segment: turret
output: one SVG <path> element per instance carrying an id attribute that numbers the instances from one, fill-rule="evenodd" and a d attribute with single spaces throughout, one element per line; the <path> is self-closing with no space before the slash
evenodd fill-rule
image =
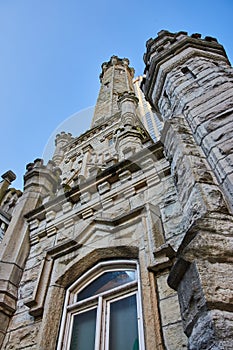
<path id="1" fill-rule="evenodd" d="M 215 38 L 209 37 L 202 39 L 200 33 L 188 36 L 186 32 L 172 33 L 160 31 L 157 38 L 148 40 L 146 53 L 144 59 L 146 66 L 142 88 L 147 99 L 165 122 L 161 138 L 167 158 L 171 164 L 171 170 L 178 197 L 182 207 L 184 237 L 177 252 L 177 257 L 168 279 L 169 285 L 178 292 L 184 330 L 189 339 L 189 349 L 224 349 L 231 348 L 233 339 L 232 293 L 231 278 L 233 274 L 232 255 L 232 223 L 233 183 L 232 150 L 233 110 L 232 98 L 233 92 L 233 72 L 224 49 Z"/>
<path id="2" fill-rule="evenodd" d="M 18 199 L 22 194 L 22 192 L 13 188 L 9 188 L 12 182 L 16 179 L 16 175 L 10 170 L 9 170 L 2 175 L 2 180 L 0 183 L 0 242 L 1 242 L 9 224 L 10 223 L 12 211 L 13 211 Z"/>
<path id="3" fill-rule="evenodd" d="M 110 117 L 120 111 L 118 103 L 118 95 L 124 92 L 134 92 L 133 86 L 132 79 L 134 75 L 134 69 L 129 66 L 130 61 L 126 58 L 121 59 L 116 56 L 112 56 L 109 62 L 104 62 L 102 65 L 102 71 L 100 77 L 101 86 L 95 109 L 95 111 L 91 126 L 93 127 L 102 123 Z"/>
<path id="4" fill-rule="evenodd" d="M 147 99 L 155 109 L 161 112 L 162 103 L 162 99 L 168 98 L 173 108 L 176 101 L 171 97 L 176 96 L 179 91 L 181 97 L 186 92 L 185 88 L 187 84 L 182 84 L 189 79 L 189 85 L 193 80 L 200 82 L 205 90 L 204 84 L 205 80 L 198 81 L 209 73 L 205 70 L 209 68 L 214 72 L 222 71 L 221 67 L 227 68 L 230 64 L 223 46 L 219 44 L 215 38 L 208 36 L 202 39 L 200 34 L 196 33 L 188 36 L 186 32 L 171 33 L 165 30 L 161 30 L 155 39 L 149 39 L 146 44 L 147 51 L 144 55 L 144 61 L 146 65 L 144 72 L 144 78 L 142 84 L 142 89 Z M 171 89 L 176 87 L 174 93 Z M 169 80 L 169 85 L 167 84 Z"/>
<path id="5" fill-rule="evenodd" d="M 8 228 L 4 236 L 1 244 L 0 257 L 0 262 L 5 267 L 0 269 L 0 303 L 1 307 L 0 314 L 0 327 L 1 335 L 4 335 L 8 326 L 9 321 L 16 308 L 18 288 L 30 247 L 28 226 L 25 218 L 25 214 L 41 205 L 43 197 L 54 194 L 59 184 L 60 168 L 59 170 L 51 160 L 45 166 L 42 159 L 36 159 L 34 162 L 27 165 L 27 170 L 24 177 L 24 192 L 15 205 L 11 220 Z M 13 173 L 8 173 L 9 180 L 14 178 Z M 0 345 L 1 347 L 2 337 L 0 337 Z"/>
<path id="6" fill-rule="evenodd" d="M 58 167 L 59 165 L 63 159 L 64 155 L 64 151 L 63 148 L 73 139 L 71 133 L 65 133 L 63 130 L 61 133 L 56 135 L 55 144 L 56 147 L 54 152 L 53 159 L 52 159 L 55 163 Z"/>
<path id="7" fill-rule="evenodd" d="M 202 39 L 200 34 L 196 33 L 188 36 L 186 32 L 171 33 L 164 30 L 158 33 L 158 37 L 147 41 L 147 51 L 144 57 L 145 65 L 145 77 L 142 83 L 142 88 L 147 99 L 155 110 L 160 114 L 163 120 L 168 120 L 180 114 L 184 116 L 190 127 L 197 143 L 203 149 L 208 161 L 224 191 L 225 195 L 232 210 L 233 196 L 233 171 L 231 155 L 232 148 L 233 110 L 232 99 L 233 83 L 232 78 L 233 72 L 223 46 L 219 44 L 215 38 L 208 36 Z"/>

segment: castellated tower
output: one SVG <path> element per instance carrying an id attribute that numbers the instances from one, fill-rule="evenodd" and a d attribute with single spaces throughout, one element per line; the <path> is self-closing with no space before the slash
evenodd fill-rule
<path id="1" fill-rule="evenodd" d="M 162 30 L 155 39 L 150 39 L 147 43 L 147 50 L 144 59 L 146 65 L 143 91 L 153 107 L 162 117 L 165 123 L 162 138 L 166 155 L 170 162 L 177 194 L 182 207 L 184 237 L 179 247 L 176 260 L 169 277 L 169 284 L 178 291 L 184 329 L 189 339 L 189 349 L 231 349 L 233 342 L 233 320 L 232 307 L 233 295 L 232 280 L 233 272 L 232 257 L 233 231 L 232 220 L 233 190 L 233 159 L 232 155 L 233 111 L 233 72 L 224 49 L 215 38 L 209 37 L 202 39 L 200 34 L 187 35 L 184 31 L 174 34 Z"/>
<path id="2" fill-rule="evenodd" d="M 102 72 L 100 75 L 100 79 L 101 85 L 92 123 L 92 127 L 102 123 L 110 117 L 114 115 L 119 112 L 118 97 L 120 93 L 127 92 L 134 92 L 132 80 L 134 76 L 134 69 L 131 67 L 129 67 L 129 60 L 126 58 L 121 59 L 116 56 L 112 56 L 109 62 L 104 62 L 102 65 Z"/>
<path id="3" fill-rule="evenodd" d="M 19 349 L 42 350 L 130 350 L 231 349 L 233 341 L 232 292 L 232 210 L 230 124 L 232 120 L 231 115 L 232 71 L 223 47 L 210 37 L 203 39 L 197 34 L 190 36 L 183 32 L 174 34 L 162 30 L 156 39 L 150 39 L 147 44 L 145 77 L 142 86 L 148 101 L 164 123 L 161 140 L 154 143 L 140 119 L 138 101 L 133 88 L 133 71 L 128 59 L 114 56 L 102 65 L 99 94 L 90 130 L 77 137 L 63 131 L 56 136 L 54 156 L 46 165 L 41 158 L 28 165 L 24 178 L 24 189 L 22 193 L 10 188 L 15 176 L 11 171 L 4 174 L 0 187 L 0 222 L 1 226 L 0 261 L 0 348 L 7 350 Z"/>

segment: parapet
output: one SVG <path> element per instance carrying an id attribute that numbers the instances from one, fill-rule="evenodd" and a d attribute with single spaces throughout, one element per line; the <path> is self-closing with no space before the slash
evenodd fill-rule
<path id="1" fill-rule="evenodd" d="M 40 192 L 44 194 L 48 194 L 56 192 L 57 187 L 60 182 L 60 178 L 61 170 L 56 166 L 55 162 L 49 160 L 48 165 L 44 165 L 43 159 L 38 158 L 32 163 L 27 164 L 26 169 L 27 170 L 24 176 L 24 190 L 36 192 Z"/>
<path id="2" fill-rule="evenodd" d="M 201 34 L 197 33 L 189 35 L 184 30 L 176 33 L 171 33 L 165 30 L 159 32 L 157 37 L 153 39 L 151 37 L 146 44 L 146 52 L 143 58 L 146 66 L 144 72 L 144 76 L 141 87 L 146 97 L 146 99 L 152 103 L 152 99 L 151 95 L 157 78 L 160 67 L 166 63 L 166 71 L 169 71 L 168 66 L 173 67 L 181 64 L 190 57 L 194 56 L 199 57 L 206 57 L 209 59 L 224 61 L 227 65 L 230 65 L 227 55 L 222 45 L 218 43 L 217 39 L 210 36 L 205 36 L 203 39 Z"/>
<path id="3" fill-rule="evenodd" d="M 66 144 L 73 140 L 75 138 L 73 138 L 71 133 L 67 133 L 63 131 L 62 132 L 56 135 L 55 143 L 56 147 L 59 143 L 63 143 Z"/>
<path id="4" fill-rule="evenodd" d="M 107 69 L 113 66 L 118 65 L 122 66 L 127 68 L 132 78 L 134 77 L 135 69 L 131 67 L 129 67 L 130 63 L 130 62 L 128 58 L 119 58 L 118 56 L 114 55 L 113 55 L 108 62 L 105 62 L 101 65 L 102 71 L 100 75 L 100 82 L 102 82 L 102 80 L 103 76 Z"/>
<path id="5" fill-rule="evenodd" d="M 205 36 L 203 39 L 201 34 L 196 33 L 189 35 L 186 31 L 182 31 L 175 33 L 171 33 L 165 30 L 163 30 L 158 33 L 158 36 L 154 39 L 150 38 L 146 43 L 147 52 L 145 53 L 143 58 L 146 65 L 150 62 L 151 55 L 160 54 L 163 52 L 173 51 L 175 53 L 179 52 L 180 46 L 184 47 L 185 46 L 201 47 L 203 48 L 205 47 L 214 52 L 217 52 L 223 55 L 227 58 L 226 52 L 221 44 L 219 44 L 216 38 L 209 36 Z"/>

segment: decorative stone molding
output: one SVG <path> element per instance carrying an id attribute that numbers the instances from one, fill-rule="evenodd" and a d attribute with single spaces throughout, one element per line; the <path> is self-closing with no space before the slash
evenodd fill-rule
<path id="1" fill-rule="evenodd" d="M 47 253 L 41 265 L 41 270 L 39 273 L 37 282 L 32 295 L 29 299 L 23 303 L 30 308 L 29 312 L 32 316 L 37 317 L 41 317 L 43 313 L 45 300 L 50 281 L 51 276 L 53 268 L 54 260 L 72 251 L 79 249 L 82 246 L 73 240 L 68 240 L 47 250 Z"/>
<path id="2" fill-rule="evenodd" d="M 154 253 L 155 263 L 151 266 L 148 267 L 149 270 L 155 272 L 153 273 L 158 274 L 165 270 L 169 269 L 173 265 L 173 261 L 176 254 L 174 250 L 170 245 L 170 244 L 165 243 L 154 251 Z"/>
<path id="3" fill-rule="evenodd" d="M 85 204 L 90 201 L 91 197 L 91 194 L 89 192 L 85 192 L 81 194 L 80 199 L 82 205 Z"/>
<path id="4" fill-rule="evenodd" d="M 109 182 L 106 181 L 102 183 L 103 184 L 98 185 L 98 190 L 101 195 L 109 191 L 110 191 L 111 187 L 111 184 L 110 186 Z"/>
<path id="5" fill-rule="evenodd" d="M 125 171 L 119 174 L 119 178 L 121 182 L 122 183 L 123 183 L 130 180 L 132 176 L 131 172 L 128 170 Z"/>

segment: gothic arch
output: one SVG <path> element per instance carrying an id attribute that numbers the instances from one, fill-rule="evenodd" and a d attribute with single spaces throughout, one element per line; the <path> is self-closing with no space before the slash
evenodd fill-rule
<path id="1" fill-rule="evenodd" d="M 118 259 L 138 259 L 138 248 L 134 246 L 117 246 L 115 247 L 111 247 L 94 249 L 93 251 L 83 257 L 79 260 L 75 261 L 75 263 L 63 274 L 57 278 L 56 283 L 57 284 L 64 288 L 68 287 L 77 279 L 84 273 L 101 261 L 105 260 Z M 74 271 L 76 272 L 74 275 Z"/>

